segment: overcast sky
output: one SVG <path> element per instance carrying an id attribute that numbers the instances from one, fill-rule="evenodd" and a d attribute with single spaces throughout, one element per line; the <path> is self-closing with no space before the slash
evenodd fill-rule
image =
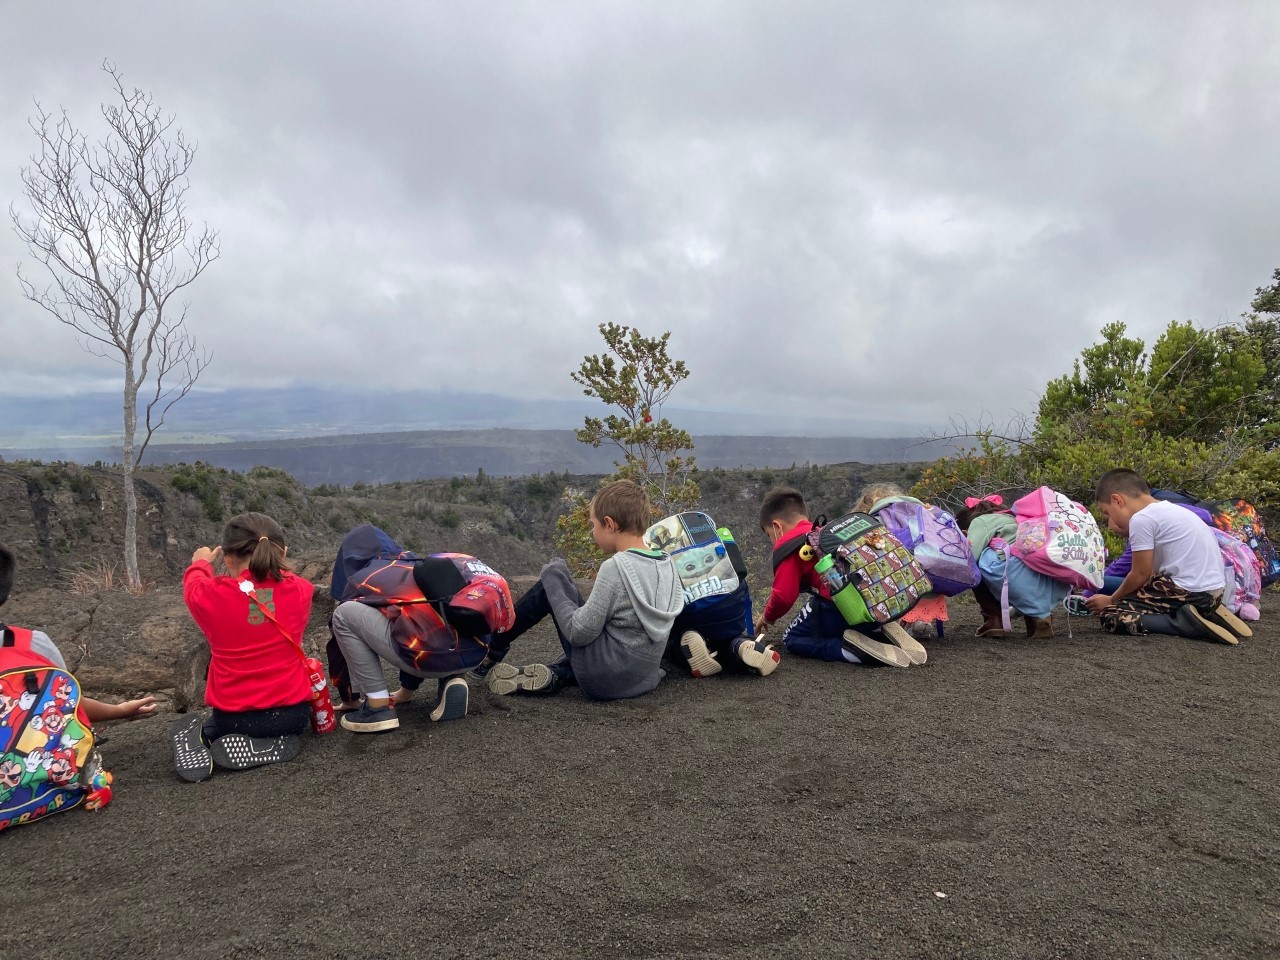
<path id="1" fill-rule="evenodd" d="M 328 1 L 204 3 L 0 1 L 0 200 L 19 198 L 19 168 L 35 144 L 26 122 L 36 99 L 95 131 L 109 85 L 98 64 L 110 56 L 130 83 L 149 89 L 198 145 L 190 210 L 220 231 L 223 256 L 192 289 L 191 329 L 216 355 L 203 383 L 210 387 L 346 382 L 492 391 L 549 398 L 577 395 L 567 373 L 600 344 L 594 325 L 610 319 L 671 337 L 693 374 L 677 395 L 680 405 L 845 410 L 852 416 L 923 424 L 1033 408 L 1039 390 L 1113 319 L 1150 338 L 1174 318 L 1211 324 L 1235 319 L 1280 259 L 1280 3 L 956 3 L 754 2 L 356 3 Z M 24 254 L 6 222 L 0 232 L 0 393 L 34 393 L 114 384 L 114 368 L 83 355 L 72 336 L 20 298 L 13 267 Z"/>

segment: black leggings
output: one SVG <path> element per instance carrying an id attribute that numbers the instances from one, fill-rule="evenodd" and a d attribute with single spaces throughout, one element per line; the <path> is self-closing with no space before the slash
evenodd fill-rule
<path id="1" fill-rule="evenodd" d="M 274 737 L 291 734 L 301 734 L 308 725 L 310 717 L 310 701 L 304 701 L 298 704 L 252 711 L 232 712 L 214 709 L 211 716 L 204 724 L 204 736 L 210 741 L 227 734 L 239 734 L 255 737 Z"/>

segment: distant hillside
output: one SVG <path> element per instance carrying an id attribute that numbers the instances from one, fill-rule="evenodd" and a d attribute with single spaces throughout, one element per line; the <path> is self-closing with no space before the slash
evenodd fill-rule
<path id="1" fill-rule="evenodd" d="M 485 558 L 509 576 L 535 575 L 552 552 L 555 520 L 566 508 L 564 492 L 594 490 L 600 476 L 546 475 L 507 479 L 488 475 L 389 483 L 306 486 L 282 471 L 260 466 L 244 474 L 203 466 L 144 468 L 138 478 L 139 561 L 144 578 L 154 583 L 175 582 L 196 546 L 218 542 L 225 517 L 248 510 L 266 512 L 281 522 L 290 537 L 290 555 L 313 579 L 326 580 L 340 539 L 352 526 L 365 521 L 383 527 L 405 546 L 422 552 L 458 550 Z M 0 463 L 0 539 L 19 553 L 21 589 L 71 584 L 76 577 L 100 578 L 103 565 L 118 564 L 122 549 L 123 498 L 118 470 L 68 464 Z M 774 470 L 706 470 L 701 477 L 703 509 L 735 531 L 757 575 L 752 582 L 758 586 L 768 583 L 768 543 L 757 528 L 757 511 L 763 491 L 780 482 L 797 486 L 809 499 L 813 512 L 834 515 L 848 508 L 867 483 L 886 479 L 908 487 L 920 474 L 919 464 L 853 464 Z"/>
<path id="2" fill-rule="evenodd" d="M 572 431 L 494 429 L 404 432 L 223 443 L 153 445 L 147 452 L 147 462 L 153 465 L 202 462 L 243 473 L 258 465 L 283 470 L 309 487 L 319 484 L 387 483 L 428 478 L 475 475 L 480 470 L 492 476 L 526 476 L 545 473 L 602 474 L 612 471 L 616 450 L 593 449 L 578 442 Z M 856 462 L 865 464 L 917 462 L 935 459 L 947 453 L 950 445 L 939 441 L 923 442 L 908 438 L 718 436 L 695 437 L 695 454 L 701 469 L 771 468 Z M 81 463 L 114 462 L 120 457 L 115 447 L 0 450 L 5 459 L 29 458 L 49 462 L 66 459 Z"/>

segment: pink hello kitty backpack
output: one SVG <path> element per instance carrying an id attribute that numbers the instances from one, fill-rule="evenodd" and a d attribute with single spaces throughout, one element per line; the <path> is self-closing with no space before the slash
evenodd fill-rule
<path id="1" fill-rule="evenodd" d="M 1106 554 L 1101 532 L 1092 515 L 1080 504 L 1046 486 L 1042 486 L 1014 502 L 1013 511 L 1018 521 L 1018 531 L 1011 551 L 1028 567 L 1050 578 L 1078 588 L 1101 588 Z"/>
<path id="2" fill-rule="evenodd" d="M 1215 527 L 1213 530 L 1223 557 L 1226 584 L 1222 602 L 1229 610 L 1245 620 L 1258 620 L 1260 616 L 1259 605 L 1262 586 L 1261 568 L 1257 558 L 1249 546 L 1232 535 Z"/>

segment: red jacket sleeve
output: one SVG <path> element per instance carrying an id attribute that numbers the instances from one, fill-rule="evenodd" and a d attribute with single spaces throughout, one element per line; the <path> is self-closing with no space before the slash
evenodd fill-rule
<path id="1" fill-rule="evenodd" d="M 203 628 L 209 622 L 208 612 L 211 607 L 210 600 L 215 583 L 215 577 L 212 565 L 208 561 L 199 560 L 192 563 L 184 572 L 183 583 L 183 594 L 184 600 L 195 621 Z"/>
<path id="2" fill-rule="evenodd" d="M 795 603 L 800 593 L 802 563 L 798 555 L 792 555 L 783 560 L 775 571 L 772 589 L 763 613 L 764 620 L 769 623 L 775 622 L 787 613 Z"/>

